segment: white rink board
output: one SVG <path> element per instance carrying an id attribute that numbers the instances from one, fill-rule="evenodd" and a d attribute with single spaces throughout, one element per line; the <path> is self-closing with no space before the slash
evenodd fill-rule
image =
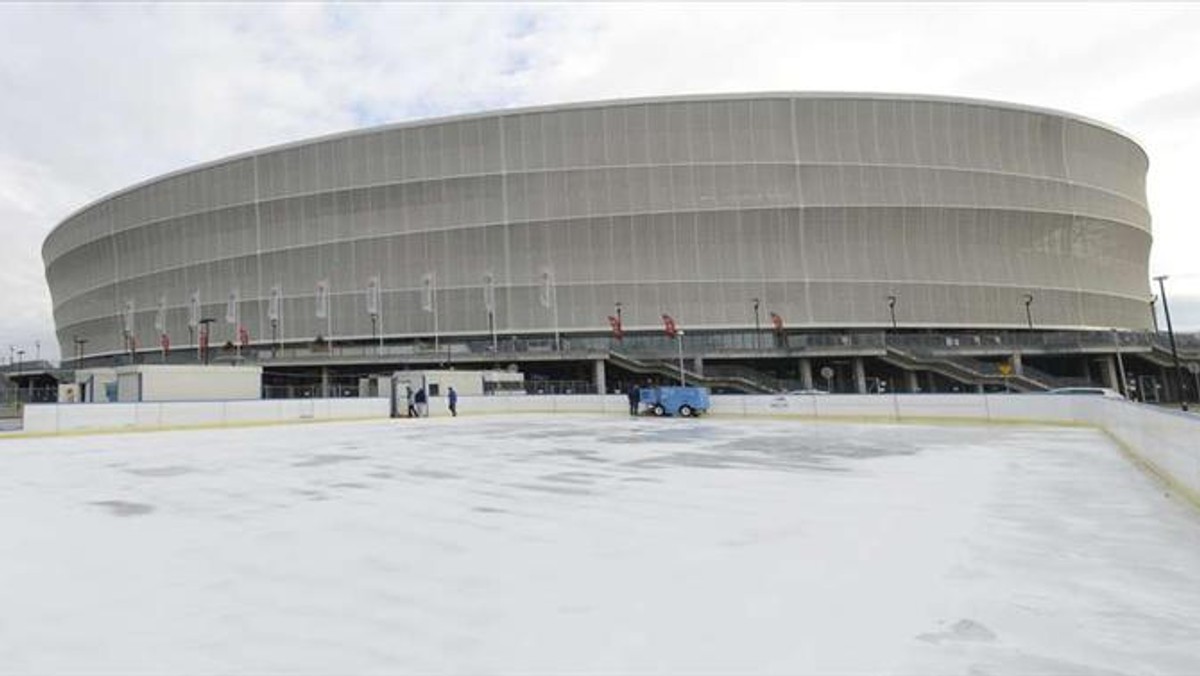
<path id="1" fill-rule="evenodd" d="M 313 420 L 386 419 L 389 414 L 389 401 L 377 398 L 349 399 L 298 399 L 278 400 L 73 404 L 32 404 L 25 407 L 23 431 L 36 434 L 170 428 L 174 427 L 219 426 Z"/>

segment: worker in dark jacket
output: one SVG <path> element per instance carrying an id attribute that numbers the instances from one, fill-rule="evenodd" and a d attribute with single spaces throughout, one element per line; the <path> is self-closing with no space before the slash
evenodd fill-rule
<path id="1" fill-rule="evenodd" d="M 630 413 L 631 416 L 637 416 L 640 398 L 640 391 L 636 383 L 630 385 L 627 393 Z"/>
<path id="2" fill-rule="evenodd" d="M 450 387 L 448 390 L 448 404 L 452 417 L 456 417 L 457 413 L 456 406 L 457 408 L 458 395 L 454 388 Z"/>
<path id="3" fill-rule="evenodd" d="M 427 417 L 427 397 L 424 387 L 418 389 L 414 397 L 414 402 L 416 405 L 418 417 Z"/>

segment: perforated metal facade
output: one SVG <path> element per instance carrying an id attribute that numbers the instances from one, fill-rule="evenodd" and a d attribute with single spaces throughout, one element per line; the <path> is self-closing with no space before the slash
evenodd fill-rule
<path id="1" fill-rule="evenodd" d="M 377 275 L 381 288 L 379 324 L 387 336 L 459 335 L 488 334 L 485 277 L 494 280 L 496 330 L 504 333 L 601 332 L 619 300 L 627 330 L 658 328 L 664 312 L 690 330 L 752 327 L 752 297 L 792 328 L 890 326 L 888 296 L 896 296 L 895 315 L 900 327 L 1025 327 L 1025 294 L 1036 328 L 1146 327 L 1147 268 L 1151 234 L 1145 195 L 1146 155 L 1133 141 L 1097 123 L 1051 111 L 981 101 L 886 95 L 767 94 L 624 101 L 500 112 L 370 129 L 255 152 L 174 173 L 111 195 L 73 214 L 48 237 L 43 250 L 63 355 L 74 355 L 73 339 L 85 338 L 87 355 L 122 351 L 128 311 L 140 346 L 157 347 L 160 304 L 165 302 L 165 329 L 177 346 L 189 342 L 190 297 L 198 293 L 204 317 L 216 318 L 214 341 L 237 336 L 225 319 L 231 293 L 236 292 L 239 319 L 255 343 L 269 338 L 272 286 L 281 289 L 278 336 L 287 341 L 372 336 L 366 288 Z M 317 318 L 318 283 L 328 279 L 331 318 Z"/>

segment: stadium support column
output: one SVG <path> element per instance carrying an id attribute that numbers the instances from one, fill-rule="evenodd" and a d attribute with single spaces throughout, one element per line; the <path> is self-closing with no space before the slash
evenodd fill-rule
<path id="1" fill-rule="evenodd" d="M 1102 367 L 1102 374 L 1105 387 L 1121 392 L 1123 390 L 1118 377 L 1115 357 L 1112 355 L 1106 355 L 1100 359 Z"/>
<path id="2" fill-rule="evenodd" d="M 702 356 L 697 356 L 693 358 L 693 371 L 699 376 L 704 376 L 704 364 Z"/>
<path id="3" fill-rule="evenodd" d="M 910 393 L 918 393 L 920 390 L 917 372 L 912 370 L 906 370 L 905 372 L 907 391 Z"/>
<path id="4" fill-rule="evenodd" d="M 321 369 L 321 396 L 324 398 L 328 398 L 330 394 L 328 371 L 328 367 L 322 366 Z"/>
<path id="5" fill-rule="evenodd" d="M 865 394 L 867 390 L 866 385 L 866 381 L 864 361 L 862 357 L 853 357 L 853 367 L 855 391 L 860 394 Z"/>
<path id="6" fill-rule="evenodd" d="M 1016 352 L 1012 354 L 1011 359 L 1012 370 L 1014 375 L 1023 375 L 1023 366 L 1022 357 L 1020 352 Z"/>
<path id="7" fill-rule="evenodd" d="M 594 361 L 594 381 L 597 394 L 604 394 L 607 392 L 606 381 L 606 367 L 605 360 L 599 359 Z"/>
<path id="8" fill-rule="evenodd" d="M 799 372 L 802 389 L 807 390 L 813 389 L 813 375 L 811 359 L 807 358 L 800 358 L 799 363 Z"/>

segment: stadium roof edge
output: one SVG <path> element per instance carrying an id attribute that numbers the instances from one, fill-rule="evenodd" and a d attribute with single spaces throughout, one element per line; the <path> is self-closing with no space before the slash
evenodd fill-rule
<path id="1" fill-rule="evenodd" d="M 1046 115 L 1071 120 L 1093 126 L 1126 139 L 1148 160 L 1148 155 L 1140 142 L 1130 134 L 1114 126 L 1085 116 L 1056 109 L 989 99 L 908 93 L 817 91 L 767 91 L 757 92 L 690 94 L 593 100 L 498 109 L 375 125 L 336 132 L 258 148 L 194 164 L 151 177 L 94 199 L 66 215 L 43 238 L 43 262 L 45 246 L 61 227 L 80 214 L 104 202 L 120 196 L 178 176 L 266 154 L 306 145 L 399 129 L 412 128 L 480 119 L 556 111 L 606 107 L 704 101 L 729 101 L 771 99 L 837 99 L 953 103 Z"/>

